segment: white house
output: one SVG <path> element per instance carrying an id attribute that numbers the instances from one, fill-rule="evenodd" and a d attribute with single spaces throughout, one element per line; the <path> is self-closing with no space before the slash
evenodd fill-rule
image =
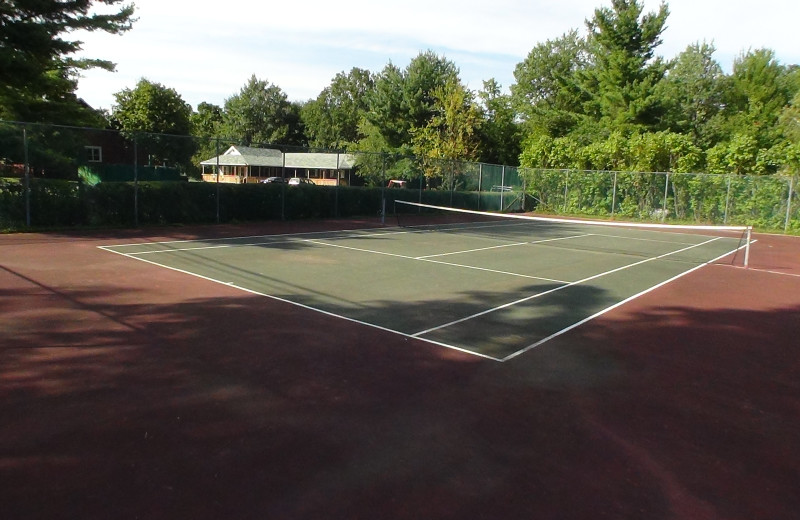
<path id="1" fill-rule="evenodd" d="M 221 155 L 201 162 L 203 180 L 207 182 L 244 183 L 253 183 L 262 181 L 270 177 L 281 177 L 285 178 L 298 177 L 307 178 L 320 185 L 349 185 L 355 164 L 355 157 L 351 154 L 329 153 L 283 153 L 279 150 L 264 148 L 255 148 L 239 146 L 232 146 Z"/>

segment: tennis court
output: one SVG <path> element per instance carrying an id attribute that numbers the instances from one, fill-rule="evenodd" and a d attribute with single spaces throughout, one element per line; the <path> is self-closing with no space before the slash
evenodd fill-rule
<path id="1" fill-rule="evenodd" d="M 354 322 L 498 361 L 508 361 L 630 300 L 712 262 L 742 265 L 746 241 L 741 232 L 726 230 L 716 234 L 665 229 L 636 228 L 543 219 L 497 218 L 490 215 L 470 215 L 462 222 L 355 230 L 239 237 L 219 239 L 104 245 L 101 249 Z"/>
<path id="2" fill-rule="evenodd" d="M 797 338 L 800 333 L 800 242 L 797 237 L 756 234 L 746 270 L 740 233 L 688 232 L 506 220 L 497 222 L 426 214 L 383 223 L 374 218 L 0 235 L 0 422 L 0 496 L 5 518 L 368 518 L 376 514 L 391 520 L 473 518 L 759 518 L 794 519 L 800 506 L 796 492 L 800 454 Z"/>

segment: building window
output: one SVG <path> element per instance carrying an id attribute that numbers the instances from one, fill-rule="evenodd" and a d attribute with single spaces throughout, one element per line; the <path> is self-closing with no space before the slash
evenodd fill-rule
<path id="1" fill-rule="evenodd" d="M 102 147 L 96 146 L 85 146 L 87 157 L 88 162 L 102 162 Z"/>

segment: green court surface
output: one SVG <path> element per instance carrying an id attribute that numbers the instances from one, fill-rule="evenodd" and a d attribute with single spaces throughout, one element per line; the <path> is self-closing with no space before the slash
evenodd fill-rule
<path id="1" fill-rule="evenodd" d="M 604 227 L 503 221 L 462 223 L 438 228 L 427 227 L 395 228 L 105 246 L 102 249 L 359 323 L 499 361 L 511 359 L 633 298 L 710 262 L 734 263 L 741 255 L 742 237 Z"/>

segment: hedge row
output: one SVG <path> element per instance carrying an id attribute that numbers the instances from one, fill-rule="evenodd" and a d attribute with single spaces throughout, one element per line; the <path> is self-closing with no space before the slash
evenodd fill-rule
<path id="1" fill-rule="evenodd" d="M 761 229 L 800 232 L 800 204 L 795 183 L 790 198 L 787 179 L 770 176 L 759 177 L 671 174 L 641 174 L 544 170 L 529 170 L 524 173 L 525 191 L 492 192 L 311 186 L 290 186 L 279 184 L 247 184 L 243 185 L 184 182 L 101 183 L 94 185 L 72 181 L 31 179 L 29 192 L 20 179 L 0 179 L 0 229 L 25 229 L 28 214 L 33 228 L 82 226 L 121 227 L 158 224 L 200 224 L 221 222 L 364 216 L 379 216 L 384 203 L 387 213 L 393 213 L 395 199 L 438 205 L 480 210 L 540 210 L 550 213 L 579 214 L 653 220 L 664 216 L 673 221 L 722 224 L 749 224 Z"/>
<path id="2" fill-rule="evenodd" d="M 394 199 L 418 201 L 423 193 L 418 190 L 350 187 L 302 186 L 297 187 L 278 184 L 226 184 L 175 182 L 142 182 L 138 184 L 109 182 L 92 185 L 72 181 L 31 179 L 29 194 L 30 222 L 32 227 L 110 226 L 117 227 L 157 224 L 199 224 L 220 222 L 364 216 L 378 216 L 382 208 L 382 196 L 387 198 L 387 211 L 392 212 Z M 4 229 L 22 229 L 26 227 L 26 190 L 23 181 L 16 179 L 0 179 L 0 227 Z M 498 209 L 498 194 L 485 194 L 481 197 L 472 193 L 425 190 L 424 203 L 486 209 Z"/>

